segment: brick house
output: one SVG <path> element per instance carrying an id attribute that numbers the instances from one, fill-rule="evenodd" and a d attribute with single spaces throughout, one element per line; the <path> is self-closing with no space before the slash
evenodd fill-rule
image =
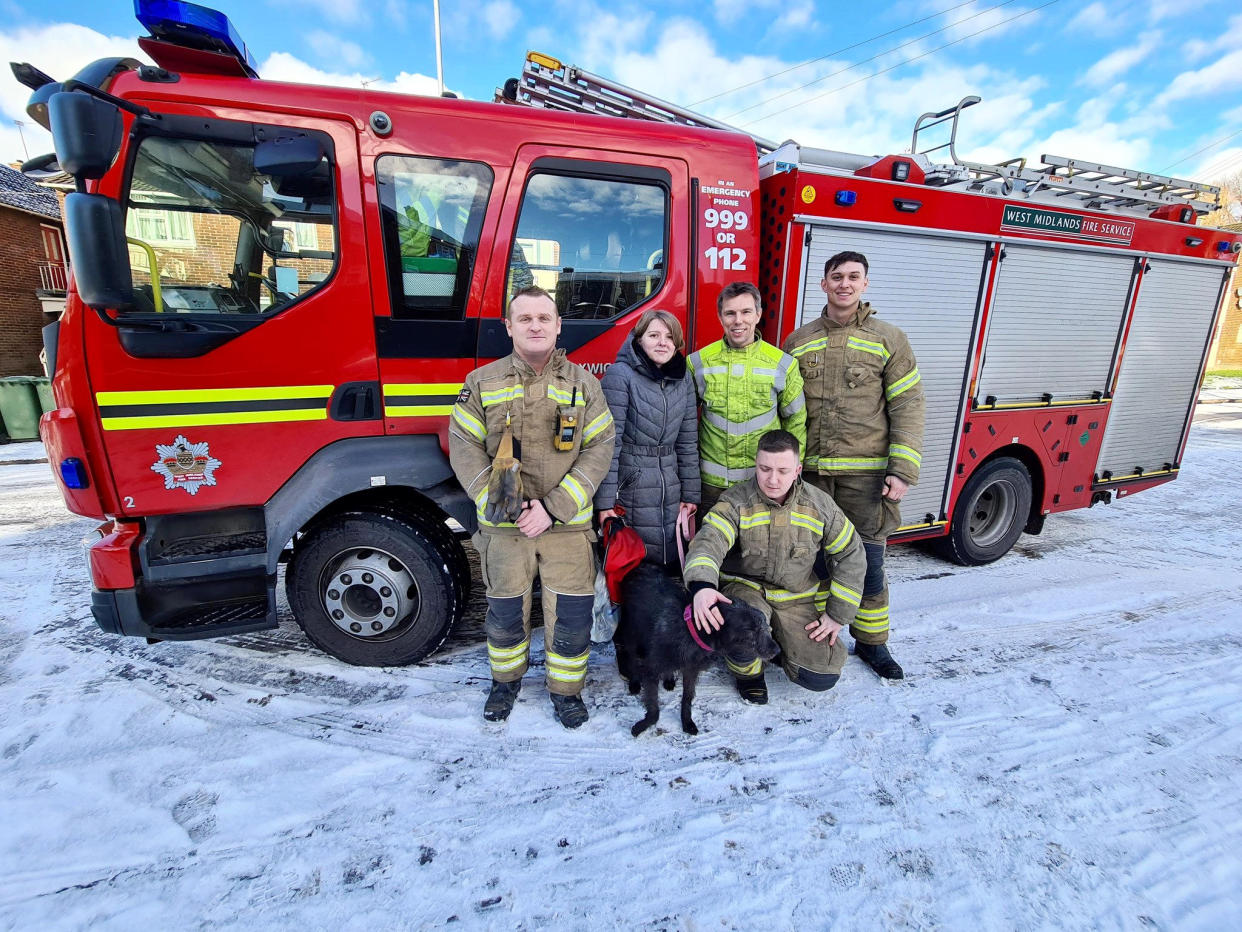
<path id="1" fill-rule="evenodd" d="M 68 272 L 59 199 L 55 192 L 36 183 L 12 168 L 0 164 L 0 376 L 44 374 L 38 355 L 42 347 L 41 328 L 58 317 L 63 308 Z"/>

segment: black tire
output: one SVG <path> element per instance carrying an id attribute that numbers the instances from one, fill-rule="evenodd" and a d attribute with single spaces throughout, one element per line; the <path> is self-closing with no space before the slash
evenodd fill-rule
<path id="1" fill-rule="evenodd" d="M 460 546 L 442 523 L 424 522 L 411 514 L 349 512 L 329 517 L 310 528 L 297 543 L 286 575 L 286 592 L 294 615 L 310 640 L 322 650 L 347 663 L 366 666 L 398 666 L 418 662 L 437 650 L 462 615 L 465 605 L 455 567 L 457 558 L 447 540 L 460 551 Z M 330 611 L 341 614 L 335 621 Z"/>
<path id="2" fill-rule="evenodd" d="M 950 535 L 935 541 L 935 548 L 944 558 L 965 566 L 983 565 L 995 561 L 1008 552 L 1021 534 L 1028 521 L 1032 498 L 1032 486 L 1030 474 L 1023 463 L 1011 457 L 1002 457 L 986 463 L 972 475 L 965 485 L 955 505 Z"/>

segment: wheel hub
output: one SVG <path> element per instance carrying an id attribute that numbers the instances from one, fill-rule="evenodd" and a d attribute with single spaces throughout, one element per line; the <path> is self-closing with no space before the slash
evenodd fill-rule
<path id="1" fill-rule="evenodd" d="M 979 546 L 988 546 L 1006 532 L 1011 522 L 1016 505 L 1016 494 L 1011 485 L 1003 481 L 997 481 L 990 484 L 981 490 L 971 509 L 969 522 L 970 534 Z"/>
<path id="2" fill-rule="evenodd" d="M 417 607 L 418 593 L 414 577 L 401 561 L 386 552 L 374 549 L 358 548 L 339 555 L 325 575 L 322 597 L 328 616 L 337 627 L 353 636 L 367 638 L 381 636 L 408 617 Z"/>

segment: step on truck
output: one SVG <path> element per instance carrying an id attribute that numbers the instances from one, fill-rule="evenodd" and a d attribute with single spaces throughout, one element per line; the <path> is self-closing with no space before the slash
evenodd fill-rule
<path id="1" fill-rule="evenodd" d="M 55 155 L 31 161 L 74 176 L 64 210 L 73 277 L 63 317 L 44 332 L 56 404 L 40 425 L 49 460 L 70 511 L 104 520 L 88 548 L 94 620 L 107 632 L 169 641 L 276 628 L 279 564 L 292 613 L 314 644 L 344 661 L 370 665 L 412 664 L 433 652 L 461 616 L 473 583 L 460 535 L 476 528 L 475 509 L 447 465 L 447 415 L 468 372 L 509 352 L 502 314 L 508 295 L 533 282 L 553 293 L 564 321 L 560 343 L 575 361 L 602 374 L 643 309 L 662 307 L 682 320 L 692 349 L 721 338 L 714 300 L 726 283 L 753 280 L 764 295 L 763 335 L 774 344 L 821 311 L 824 259 L 845 248 L 867 254 L 877 312 L 907 331 L 919 359 L 928 405 L 921 483 L 904 499 L 898 540 L 926 539 L 965 565 L 994 561 L 1052 514 L 1131 494 L 1176 479 L 1222 293 L 1242 235 L 1196 226 L 1219 192 L 1193 182 L 1045 155 L 1040 166 L 972 164 L 956 155 L 956 125 L 974 98 L 918 118 L 909 153 L 871 157 L 759 139 L 535 52 L 490 103 L 262 81 L 243 42 L 223 14 L 176 0 L 136 0 L 149 65 L 125 58 L 99 60 L 62 82 L 25 63 L 12 69 L 33 92 L 27 112 L 53 133 Z"/>

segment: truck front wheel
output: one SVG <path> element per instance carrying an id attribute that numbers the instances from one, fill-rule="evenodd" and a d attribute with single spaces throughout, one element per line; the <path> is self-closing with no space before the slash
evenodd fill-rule
<path id="1" fill-rule="evenodd" d="M 936 549 L 947 559 L 966 566 L 987 564 L 996 560 L 1009 551 L 1020 535 L 1028 520 L 1032 497 L 1031 477 L 1026 467 L 1016 458 L 1002 457 L 985 464 L 967 481 L 955 505 L 950 535 L 936 540 Z"/>
<path id="2" fill-rule="evenodd" d="M 408 518 L 386 513 L 352 512 L 334 516 L 314 526 L 299 540 L 287 570 L 286 589 L 291 609 L 309 639 L 320 649 L 348 663 L 369 666 L 395 666 L 418 662 L 437 649 L 465 610 L 459 587 L 445 567 L 454 565 L 441 540 Z"/>

